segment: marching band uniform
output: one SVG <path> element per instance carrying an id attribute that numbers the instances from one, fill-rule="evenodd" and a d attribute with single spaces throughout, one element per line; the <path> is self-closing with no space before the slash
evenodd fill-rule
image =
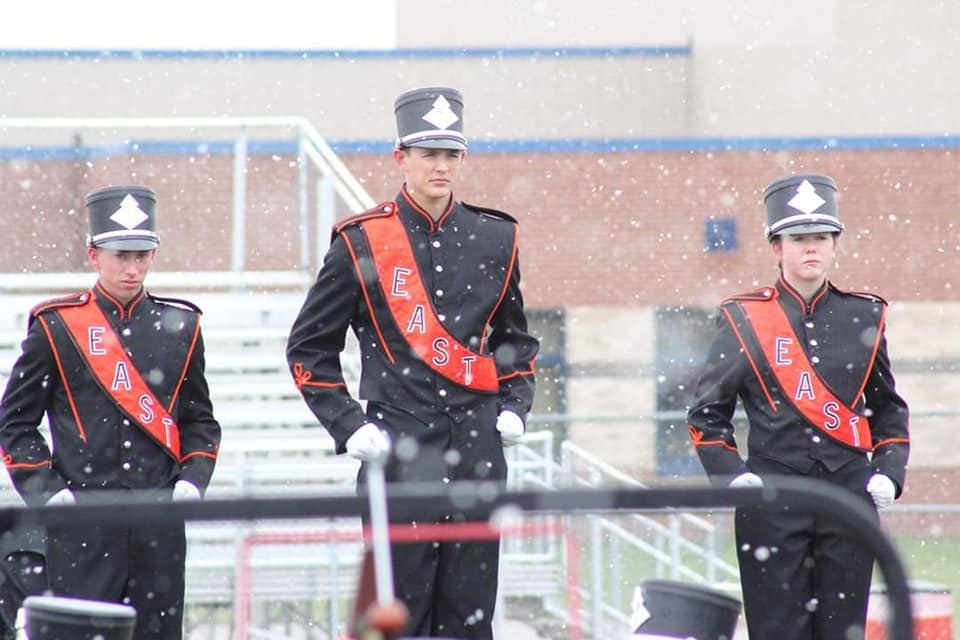
<path id="1" fill-rule="evenodd" d="M 351 444 L 371 422 L 384 431 L 394 446 L 385 466 L 387 482 L 480 480 L 504 483 L 507 474 L 497 416 L 508 412 L 524 418 L 532 405 L 534 389 L 533 362 L 539 343 L 528 333 L 521 294 L 516 221 L 505 213 L 461 203 L 451 197 L 446 211 L 436 220 L 421 207 L 404 185 L 396 199 L 342 222 L 334 228 L 332 244 L 290 334 L 287 356 L 296 382 L 310 408 L 335 440 L 337 453 L 350 452 Z M 498 542 L 481 542 L 402 545 L 394 547 L 393 560 L 397 595 L 411 611 L 407 634 L 489 638 L 497 586 Z M 461 131 L 462 99 L 453 89 L 428 89 L 409 92 L 396 101 L 400 147 L 418 145 L 430 148 L 465 149 Z M 360 398 L 367 400 L 366 410 L 347 392 L 339 359 L 350 326 L 359 340 L 361 361 Z M 455 113 L 455 123 L 426 129 L 420 117 L 438 104 Z M 437 521 L 457 520 L 455 512 L 430 515 Z"/>
<path id="2" fill-rule="evenodd" d="M 769 475 L 803 476 L 824 480 L 881 507 L 903 491 L 909 449 L 908 406 L 896 391 L 885 340 L 886 301 L 876 295 L 844 292 L 826 279 L 807 299 L 781 275 L 774 286 L 730 297 L 720 305 L 714 340 L 702 372 L 688 419 L 693 444 L 710 479 L 719 486 L 757 486 Z M 806 640 L 850 637 L 850 627 L 864 627 L 873 557 L 839 525 L 810 514 L 773 505 L 736 510 L 736 535 L 746 617 L 751 637 Z M 836 214 L 835 185 L 827 176 L 799 175 L 776 181 L 765 190 L 769 239 L 781 234 L 839 234 L 843 227 Z M 749 422 L 746 462 L 741 457 L 732 422 L 739 397 Z M 881 497 L 875 487 L 891 481 L 889 497 Z"/>
<path id="3" fill-rule="evenodd" d="M 92 290 L 44 302 L 31 310 L 28 334 L 3 396 L 0 434 L 6 466 L 20 495 L 29 504 L 97 500 L 97 493 L 133 490 L 164 501 L 186 490 L 199 494 L 208 484 L 214 468 L 221 430 L 214 417 L 204 372 L 204 352 L 199 309 L 186 301 L 151 296 L 142 289 L 130 301 L 120 302 L 98 281 Z M 48 528 L 47 561 L 50 585 L 55 594 L 132 604 L 137 610 L 136 638 L 181 638 L 182 631 L 185 543 L 183 522 L 56 526 Z M 89 195 L 90 247 L 121 252 L 146 252 L 156 247 L 153 191 L 140 187 L 109 187 Z M 37 427 L 47 414 L 52 450 Z M 116 215 L 123 208 L 131 218 Z"/>

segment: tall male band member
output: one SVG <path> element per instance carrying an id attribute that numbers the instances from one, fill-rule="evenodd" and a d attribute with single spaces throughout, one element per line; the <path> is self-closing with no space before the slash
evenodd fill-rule
<path id="1" fill-rule="evenodd" d="M 455 89 L 437 87 L 407 91 L 395 101 L 398 138 L 393 157 L 405 180 L 396 199 L 336 225 L 329 251 L 289 336 L 287 356 L 294 378 L 311 410 L 334 438 L 337 450 L 365 461 L 393 449 L 385 468 L 387 482 L 480 480 L 502 484 L 507 476 L 503 447 L 521 438 L 534 393 L 534 361 L 539 342 L 528 332 L 520 286 L 517 221 L 507 214 L 460 202 L 453 196 L 466 153 L 467 141 L 463 133 L 463 98 Z M 497 588 L 498 541 L 402 545 L 393 552 L 396 592 L 411 612 L 407 635 L 491 639 L 491 625 Z M 365 409 L 347 392 L 339 358 L 349 328 L 359 339 L 362 365 L 359 396 L 368 402 Z M 456 521 L 461 516 L 450 511 L 435 516 L 436 522 Z"/>

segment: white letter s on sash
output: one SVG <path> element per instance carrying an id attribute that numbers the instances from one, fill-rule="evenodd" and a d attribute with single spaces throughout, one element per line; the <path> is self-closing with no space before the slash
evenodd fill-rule
<path id="1" fill-rule="evenodd" d="M 445 365 L 449 360 L 449 355 L 446 349 L 448 347 L 448 343 L 447 339 L 440 337 L 442 338 L 436 338 L 433 343 L 433 347 L 435 354 L 433 358 L 434 364 L 441 366 Z"/>
<path id="2" fill-rule="evenodd" d="M 142 410 L 139 416 L 144 423 L 151 423 L 155 416 L 153 410 L 153 402 L 149 395 L 145 394 L 139 398 L 139 404 Z"/>
<path id="3" fill-rule="evenodd" d="M 840 406 L 836 403 L 831 401 L 824 404 L 823 407 L 823 414 L 827 419 L 824 423 L 824 428 L 832 431 L 837 429 L 840 425 L 840 421 L 837 412 Z"/>

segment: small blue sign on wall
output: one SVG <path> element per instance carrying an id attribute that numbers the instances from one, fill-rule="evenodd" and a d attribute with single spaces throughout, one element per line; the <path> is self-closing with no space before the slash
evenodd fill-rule
<path id="1" fill-rule="evenodd" d="M 730 252 L 737 250 L 737 226 L 735 218 L 727 217 L 718 217 L 710 216 L 705 221 L 705 248 L 706 252 Z"/>

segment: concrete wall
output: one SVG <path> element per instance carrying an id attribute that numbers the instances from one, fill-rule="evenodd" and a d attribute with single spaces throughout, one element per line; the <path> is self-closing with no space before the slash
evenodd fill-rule
<path id="1" fill-rule="evenodd" d="M 467 132 L 476 139 L 508 139 L 697 136 L 868 136 L 900 134 L 935 135 L 960 131 L 960 85 L 956 84 L 960 46 L 951 27 L 960 21 L 960 4 L 939 2 L 910 5 L 894 0 L 859 2 L 812 0 L 799 7 L 789 2 L 756 0 L 680 3 L 663 0 L 616 0 L 600 3 L 553 0 L 549 2 L 408 0 L 397 3 L 395 44 L 402 49 L 421 49 L 420 56 L 389 50 L 376 54 L 348 51 L 343 55 L 268 55 L 95 57 L 18 55 L 8 50 L 0 58 L 0 116 L 137 116 L 304 115 L 333 140 L 392 139 L 392 99 L 412 86 L 448 83 L 462 88 L 467 99 Z M 617 47 L 689 47 L 689 55 L 640 56 L 617 53 Z M 507 55 L 424 55 L 422 49 L 430 47 L 507 49 Z M 593 56 L 554 55 L 548 52 L 513 57 L 517 48 L 576 48 L 600 48 Z M 0 130 L 0 146 L 11 132 Z"/>

